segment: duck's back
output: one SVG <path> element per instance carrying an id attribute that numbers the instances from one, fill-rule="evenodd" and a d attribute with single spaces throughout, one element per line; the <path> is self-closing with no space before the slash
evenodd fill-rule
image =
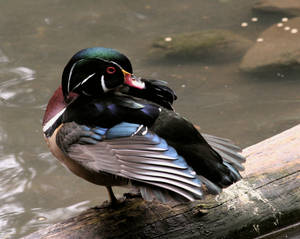
<path id="1" fill-rule="evenodd" d="M 63 116 L 62 122 L 71 122 L 73 121 L 79 124 L 82 124 L 90 126 L 98 126 L 103 127 L 110 128 L 119 123 L 123 122 L 127 122 L 139 124 L 142 124 L 148 127 L 151 127 L 160 114 L 160 108 L 158 105 L 147 102 L 143 100 L 136 99 L 128 96 L 113 95 L 109 95 L 104 97 L 98 98 L 81 97 L 77 99 L 71 104 L 67 108 Z"/>

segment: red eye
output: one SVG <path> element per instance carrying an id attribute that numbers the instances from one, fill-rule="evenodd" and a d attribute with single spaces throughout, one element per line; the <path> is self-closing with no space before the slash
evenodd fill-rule
<path id="1" fill-rule="evenodd" d="M 114 74 L 116 72 L 116 68 L 112 66 L 106 68 L 106 72 L 109 74 Z"/>

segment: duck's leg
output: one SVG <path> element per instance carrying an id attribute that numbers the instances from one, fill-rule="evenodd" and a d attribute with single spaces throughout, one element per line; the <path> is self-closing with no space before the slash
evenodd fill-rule
<path id="1" fill-rule="evenodd" d="M 114 194 L 111 186 L 106 186 L 106 188 L 108 192 L 110 200 L 112 206 L 115 205 L 119 204 L 118 203 L 118 201 Z"/>

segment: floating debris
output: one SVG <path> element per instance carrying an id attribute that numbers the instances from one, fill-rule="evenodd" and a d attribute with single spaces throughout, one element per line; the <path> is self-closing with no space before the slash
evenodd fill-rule
<path id="1" fill-rule="evenodd" d="M 258 20 L 258 18 L 256 17 L 254 17 L 250 20 L 253 22 L 257 22 Z"/>
<path id="2" fill-rule="evenodd" d="M 172 37 L 165 37 L 164 40 L 166 42 L 171 42 L 172 41 Z"/>
<path id="3" fill-rule="evenodd" d="M 241 22 L 241 27 L 247 27 L 248 25 L 248 23 L 247 22 L 243 22 L 242 24 Z"/>
<path id="4" fill-rule="evenodd" d="M 285 31 L 289 31 L 291 29 L 289 28 L 291 27 L 288 26 L 284 27 L 284 29 Z"/>
<path id="5" fill-rule="evenodd" d="M 278 72 L 276 75 L 278 76 L 276 77 L 284 78 L 285 76 L 285 75 Z"/>
<path id="6" fill-rule="evenodd" d="M 50 18 L 45 18 L 44 20 L 46 24 L 50 25 L 51 23 L 51 22 Z"/>
<path id="7" fill-rule="evenodd" d="M 36 219 L 39 221 L 43 221 L 47 220 L 47 218 L 43 216 L 40 216 Z"/>
<path id="8" fill-rule="evenodd" d="M 278 22 L 277 27 L 283 27 L 283 23 L 279 23 Z"/>
<path id="9" fill-rule="evenodd" d="M 291 28 L 291 33 L 294 34 L 298 33 L 298 29 L 297 28 L 293 28 L 292 30 Z"/>
<path id="10" fill-rule="evenodd" d="M 187 86 L 184 84 L 182 84 L 181 87 L 184 88 Z"/>
<path id="11" fill-rule="evenodd" d="M 257 38 L 257 40 L 255 41 L 259 42 L 263 42 L 265 40 L 262 38 Z"/>
<path id="12" fill-rule="evenodd" d="M 288 18 L 286 17 L 284 18 L 282 18 L 282 22 L 288 22 Z"/>

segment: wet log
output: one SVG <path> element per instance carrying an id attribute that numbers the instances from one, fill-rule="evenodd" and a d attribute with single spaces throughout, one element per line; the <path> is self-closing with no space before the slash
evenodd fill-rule
<path id="1" fill-rule="evenodd" d="M 297 224 L 300 220 L 300 124 L 282 133 L 243 150 L 243 154 L 247 157 L 246 169 L 243 173 L 244 179 L 225 190 L 218 197 L 209 197 L 204 200 L 185 205 L 179 205 L 172 207 L 154 202 L 146 202 L 139 198 L 127 199 L 116 209 L 102 206 L 89 209 L 76 216 L 28 235 L 25 239 L 60 239 L 83 238 L 95 239 L 110 238 L 159 238 L 163 239 L 172 238 L 227 238 L 234 239 L 241 238 L 245 239 L 257 237 L 278 229 Z M 268 238 L 275 238 L 272 232 Z"/>

